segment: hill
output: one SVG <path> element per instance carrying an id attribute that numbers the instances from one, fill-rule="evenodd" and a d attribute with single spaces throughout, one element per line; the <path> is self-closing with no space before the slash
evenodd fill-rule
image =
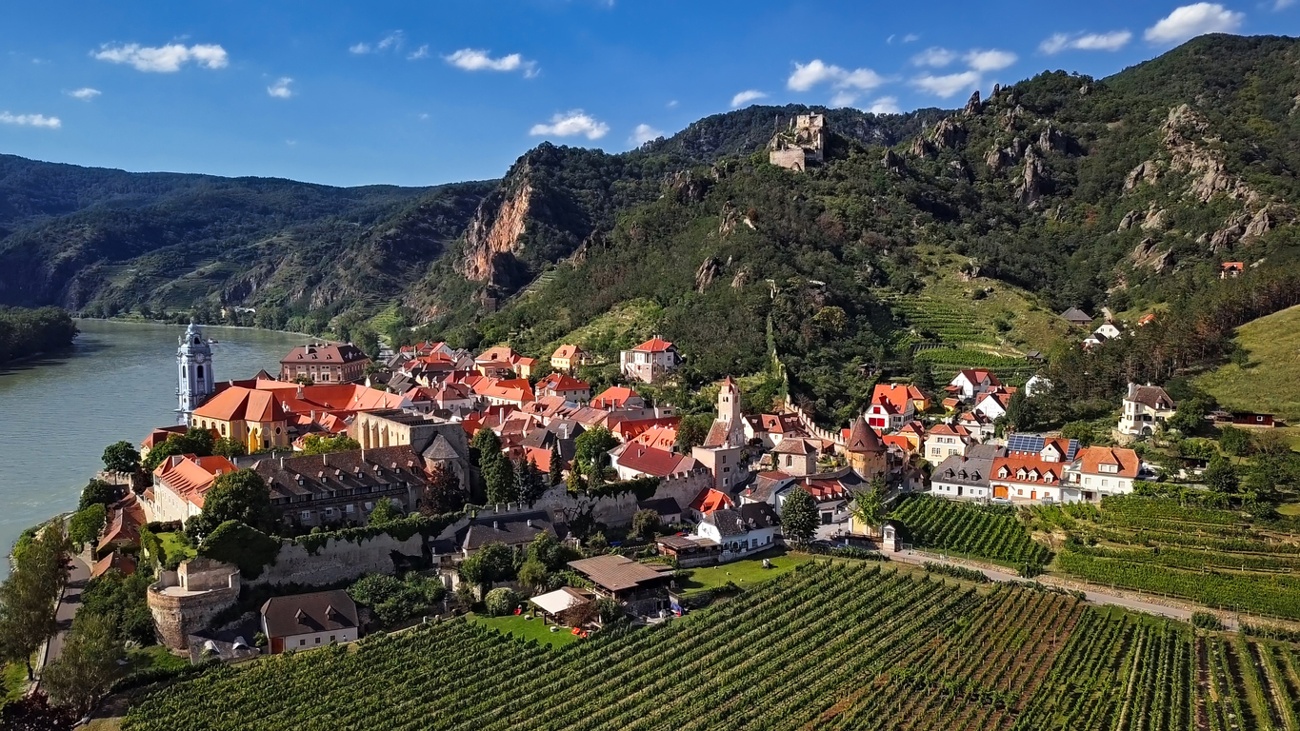
<path id="1" fill-rule="evenodd" d="M 1233 361 L 1195 379 L 1195 385 L 1211 395 L 1225 408 L 1238 411 L 1275 413 L 1293 423 L 1300 421 L 1300 307 L 1292 307 L 1251 322 L 1239 328 L 1234 339 L 1238 352 Z"/>

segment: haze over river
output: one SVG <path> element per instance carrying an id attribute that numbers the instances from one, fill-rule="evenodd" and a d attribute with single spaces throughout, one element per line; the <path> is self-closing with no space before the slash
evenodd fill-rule
<path id="1" fill-rule="evenodd" d="M 121 439 L 138 445 L 152 427 L 176 424 L 177 386 L 176 348 L 185 326 L 157 324 L 82 320 L 71 352 L 0 368 L 0 548 L 5 556 L 23 529 L 57 514 L 75 509 L 81 489 L 102 466 L 101 455 L 105 446 Z M 279 332 L 239 328 L 203 327 L 206 337 L 219 341 L 212 347 L 216 381 L 247 378 L 263 368 L 275 374 L 280 358 L 307 336 Z M 7 575 L 8 563 L 0 560 L 0 577 Z"/>

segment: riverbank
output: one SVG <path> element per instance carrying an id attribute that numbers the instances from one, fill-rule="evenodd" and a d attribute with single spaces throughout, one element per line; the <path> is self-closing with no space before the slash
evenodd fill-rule
<path id="1" fill-rule="evenodd" d="M 174 320 L 150 319 L 137 316 L 120 316 L 109 318 L 100 318 L 85 316 L 73 315 L 74 322 L 85 321 L 89 322 L 166 325 L 176 327 L 183 327 L 189 324 L 188 320 L 181 322 Z M 195 324 L 202 328 L 214 328 L 262 332 L 291 335 L 308 338 L 327 339 L 326 335 L 314 335 L 309 333 L 289 330 L 272 329 L 255 326 L 197 322 Z"/>

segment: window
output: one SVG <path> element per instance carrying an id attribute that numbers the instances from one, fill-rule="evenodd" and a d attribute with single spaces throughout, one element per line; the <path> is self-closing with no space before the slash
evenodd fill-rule
<path id="1" fill-rule="evenodd" d="M 332 635 L 329 637 L 329 641 L 332 643 L 336 641 L 336 636 Z"/>
<path id="2" fill-rule="evenodd" d="M 306 643 L 305 639 L 300 639 L 299 642 L 299 646 L 305 646 Z"/>
<path id="3" fill-rule="evenodd" d="M 318 645 L 321 643 L 321 639 L 319 636 L 314 638 L 314 644 Z"/>

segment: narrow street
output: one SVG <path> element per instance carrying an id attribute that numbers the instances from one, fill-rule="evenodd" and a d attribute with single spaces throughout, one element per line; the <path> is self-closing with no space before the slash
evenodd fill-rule
<path id="1" fill-rule="evenodd" d="M 37 672 L 48 663 L 58 658 L 62 651 L 64 642 L 73 620 L 81 605 L 81 594 L 90 578 L 90 568 L 82 555 L 72 555 L 71 560 L 71 571 L 58 606 L 56 616 L 58 624 L 58 632 L 49 640 Z"/>

